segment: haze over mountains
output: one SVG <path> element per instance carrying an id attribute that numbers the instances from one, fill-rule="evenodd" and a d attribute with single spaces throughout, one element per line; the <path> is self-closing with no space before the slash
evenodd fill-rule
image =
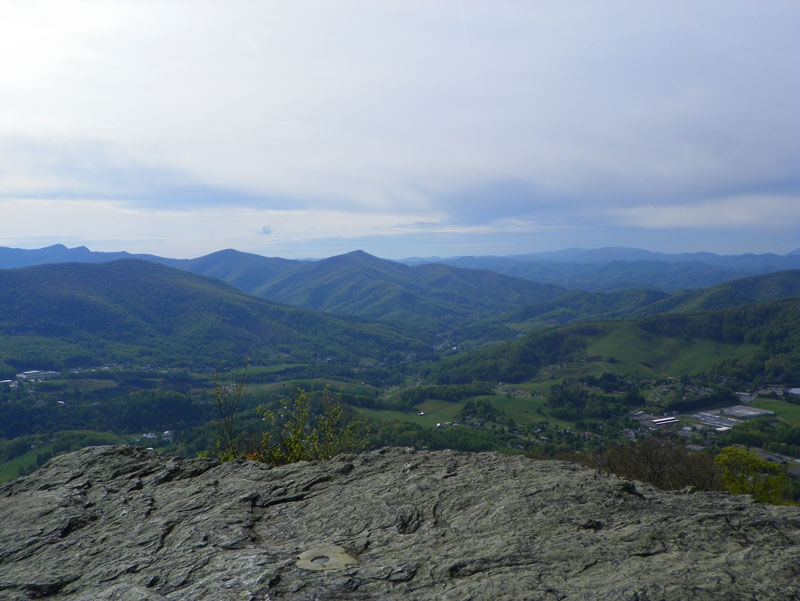
<path id="1" fill-rule="evenodd" d="M 690 253 L 668 254 L 630 248 L 609 247 L 597 249 L 585 249 L 575 248 L 559 251 L 502 257 L 484 256 L 435 259 L 411 259 L 407 261 L 413 264 L 435 260 L 444 264 L 477 269 L 488 269 L 513 276 L 580 289 L 596 291 L 635 287 L 648 287 L 670 292 L 692 288 L 706 287 L 729 280 L 749 275 L 758 275 L 775 271 L 800 268 L 800 252 L 794 251 L 785 255 L 768 254 L 718 255 L 710 253 Z"/>
<path id="2" fill-rule="evenodd" d="M 83 247 L 71 249 L 58 245 L 38 250 L 0 249 L 0 266 L 18 268 L 0 271 L 0 305 L 3 309 L 0 331 L 4 335 L 3 350 L 7 365 L 31 365 L 34 347 L 47 347 L 52 360 L 61 365 L 81 364 L 104 356 L 150 361 L 236 360 L 235 355 L 257 355 L 261 360 L 298 357 L 381 358 L 395 353 L 422 352 L 426 348 L 513 339 L 525 331 L 582 321 L 639 318 L 661 313 L 686 313 L 724 309 L 800 295 L 800 270 L 781 271 L 727 281 L 712 287 L 670 293 L 658 288 L 636 287 L 608 292 L 593 292 L 530 280 L 492 271 L 434 263 L 407 264 L 381 259 L 360 251 L 316 261 L 288 260 L 226 250 L 187 261 L 124 253 L 94 253 Z M 561 270 L 561 278 L 570 283 L 570 274 L 558 260 L 571 257 L 573 271 L 592 270 L 602 279 L 604 270 L 588 260 L 610 259 L 605 273 L 620 273 L 617 264 L 643 275 L 653 267 L 688 270 L 709 264 L 676 262 L 676 256 L 629 249 L 572 250 L 546 254 L 539 265 Z M 800 254 L 727 257 L 698 253 L 688 256 L 731 267 L 767 270 L 800 262 Z M 654 256 L 664 261 L 620 263 L 617 259 Z M 492 258 L 474 258 L 487 264 Z"/>
<path id="3" fill-rule="evenodd" d="M 146 274 L 156 274 L 178 287 L 187 283 L 186 277 L 170 276 L 167 268 L 133 267 L 132 258 L 224 281 L 246 294 L 270 301 L 337 315 L 382 322 L 427 343 L 458 343 L 471 339 L 500 339 L 514 335 L 506 326 L 517 323 L 527 329 L 591 319 L 621 319 L 667 312 L 685 312 L 725 308 L 799 295 L 798 271 L 777 271 L 800 267 L 800 254 L 723 256 L 703 253 L 673 255 L 626 248 L 577 249 L 510 257 L 466 257 L 440 260 L 438 264 L 409 259 L 408 264 L 381 259 L 360 250 L 312 262 L 262 256 L 228 249 L 193 259 L 172 259 L 147 255 L 91 252 L 84 247 L 72 248 L 56 245 L 36 250 L 0 248 L 0 268 L 7 268 L 71 262 L 100 263 L 129 259 L 122 271 L 100 270 L 107 276 L 124 272 L 129 281 L 116 289 L 130 289 L 135 297 L 137 285 L 147 289 Z M 74 267 L 56 270 L 51 266 L 46 277 L 37 272 L 43 281 L 82 270 Z M 767 274 L 742 278 L 741 274 L 754 272 Z M 120 297 L 110 303 L 129 301 Z"/>
<path id="4" fill-rule="evenodd" d="M 800 268 L 800 249 L 784 255 L 769 254 L 718 255 L 704 252 L 670 254 L 630 248 L 610 247 L 595 249 L 572 248 L 560 251 L 508 256 L 488 256 L 412 258 L 397 262 L 374 258 L 372 268 L 397 271 L 397 265 L 403 264 L 416 267 L 433 263 L 455 267 L 492 271 L 506 275 L 567 288 L 594 291 L 606 291 L 636 287 L 657 289 L 667 292 L 706 287 L 730 280 L 747 276 Z M 285 296 L 300 298 L 310 295 L 295 291 L 288 293 L 286 287 L 303 279 L 302 274 L 315 277 L 329 270 L 350 270 L 365 266 L 368 254 L 358 251 L 318 261 L 295 260 L 264 256 L 227 249 L 192 259 L 174 259 L 145 254 L 132 254 L 125 252 L 95 252 L 83 247 L 69 248 L 59 244 L 33 250 L 0 247 L 0 269 L 15 268 L 47 263 L 77 262 L 96 263 L 128 258 L 138 258 L 164 264 L 224 280 L 243 291 L 273 300 L 280 300 Z M 319 308 L 329 302 L 335 311 L 336 302 L 318 297 L 306 302 Z"/>

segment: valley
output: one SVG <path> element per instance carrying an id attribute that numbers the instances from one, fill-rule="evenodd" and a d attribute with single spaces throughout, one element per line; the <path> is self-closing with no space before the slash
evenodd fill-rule
<path id="1" fill-rule="evenodd" d="M 365 420 L 364 447 L 391 445 L 433 449 L 490 450 L 553 457 L 579 453 L 594 454 L 655 435 L 714 453 L 733 443 L 758 448 L 791 471 L 800 466 L 800 397 L 791 390 L 800 387 L 800 269 L 777 271 L 728 280 L 710 287 L 677 291 L 636 287 L 605 291 L 530 281 L 491 271 L 426 263 L 410 265 L 380 259 L 359 251 L 320 261 L 293 261 L 225 251 L 183 263 L 115 256 L 89 262 L 54 262 L 0 270 L 0 480 L 29 472 L 55 454 L 92 444 L 124 442 L 188 457 L 214 452 L 219 416 L 215 400 L 215 377 L 224 383 L 246 373 L 247 387 L 236 410 L 236 431 L 244 450 L 262 428 L 258 407 L 276 407 L 300 388 L 311 392 L 312 410 L 326 388 L 338 397 L 347 417 Z"/>

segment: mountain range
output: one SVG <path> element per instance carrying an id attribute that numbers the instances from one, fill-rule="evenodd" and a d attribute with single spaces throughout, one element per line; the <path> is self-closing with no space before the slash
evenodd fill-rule
<path id="1" fill-rule="evenodd" d="M 305 261 L 271 258 L 230 250 L 223 250 L 197 259 L 185 260 L 166 259 L 145 255 L 136 258 L 163 264 L 196 274 L 220 279 L 251 295 L 268 300 L 338 315 L 354 316 L 386 323 L 431 342 L 444 332 L 488 314 L 495 314 L 556 297 L 566 292 L 565 288 L 550 284 L 542 284 L 488 271 L 433 264 L 413 266 L 378 258 L 361 251 L 357 251 L 317 261 Z M 120 259 L 119 253 L 92 254 L 84 248 L 72 249 L 57 246 L 30 252 L 30 261 L 61 263 L 70 257 L 82 262 L 87 255 L 95 262 Z M 25 251 L 0 253 L 0 266 L 4 255 L 10 258 L 5 263 L 20 264 Z"/>
<path id="2" fill-rule="evenodd" d="M 800 385 L 800 268 L 739 278 L 707 287 L 673 293 L 649 287 L 591 291 L 539 283 L 491 271 L 432 263 L 408 264 L 381 259 L 359 251 L 311 262 L 271 258 L 228 250 L 189 260 L 109 255 L 58 247 L 36 253 L 11 252 L 0 255 L 55 262 L 0 270 L 0 381 L 0 420 L 12 438 L 85 427 L 103 433 L 182 429 L 181 452 L 190 455 L 206 448 L 213 429 L 187 419 L 187 415 L 209 420 L 214 408 L 210 372 L 232 373 L 249 363 L 255 392 L 240 416 L 249 424 L 255 419 L 252 402 L 276 402 L 295 386 L 345 387 L 341 402 L 366 410 L 384 444 L 480 449 L 526 447 L 514 425 L 518 420 L 526 437 L 535 437 L 535 423 L 619 417 L 645 402 L 640 392 L 662 382 L 688 382 L 694 387 L 688 397 L 677 389 L 655 399 L 652 411 L 676 410 L 676 403 L 706 402 L 693 390 L 760 386 L 768 382 L 785 388 Z M 461 420 L 463 394 L 475 396 L 471 407 L 497 410 L 498 437 L 485 428 L 434 428 L 435 423 Z M 60 380 L 18 384 L 11 381 L 22 370 L 62 370 Z M 8 476 L 42 461 L 55 447 L 34 453 L 27 438 L 19 443 L 26 456 Z M 574 389 L 609 374 L 617 379 L 606 395 Z M 548 452 L 562 452 L 575 442 L 562 438 L 547 443 Z M 491 395 L 502 382 L 511 382 L 526 394 L 518 398 L 515 391 Z M 66 373 L 67 369 L 114 364 L 98 373 Z M 65 261 L 84 256 L 92 261 Z"/>
<path id="3" fill-rule="evenodd" d="M 800 254 L 776 255 L 745 255 L 723 256 L 706 253 L 679 254 L 671 255 L 633 249 L 600 249 L 588 251 L 572 252 L 504 257 L 463 257 L 437 260 L 444 264 L 475 269 L 486 269 L 512 276 L 577 289 L 592 291 L 608 291 L 638 287 L 653 288 L 668 292 L 712 286 L 729 280 L 747 276 L 800 268 Z M 417 260 L 412 260 L 411 264 L 422 264 Z"/>
<path id="4" fill-rule="evenodd" d="M 726 281 L 743 277 L 800 268 L 800 249 L 783 255 L 769 253 L 765 254 L 721 255 L 701 252 L 668 254 L 624 247 L 609 247 L 596 249 L 573 248 L 559 251 L 506 256 L 484 256 L 413 258 L 388 263 L 418 266 L 434 263 L 456 267 L 491 271 L 515 277 L 572 289 L 603 291 L 635 287 L 656 289 L 668 292 L 707 287 Z M 61 262 L 103 262 L 125 258 L 139 258 L 222 279 L 242 290 L 268 298 L 271 283 L 289 273 L 308 269 L 313 262 L 269 257 L 227 249 L 194 259 L 174 259 L 145 254 L 95 252 L 83 247 L 69 248 L 58 244 L 46 248 L 31 250 L 0 247 L 0 269 Z M 367 253 L 347 253 L 344 257 Z M 342 263 L 338 259 L 329 264 Z"/>
<path id="5" fill-rule="evenodd" d="M 214 355 L 265 353 L 267 348 L 318 355 L 353 355 L 353 349 L 336 348 L 337 340 L 355 340 L 368 334 L 387 337 L 377 346 L 394 351 L 409 344 L 446 345 L 513 338 L 517 332 L 587 320 L 636 318 L 659 313 L 682 313 L 724 308 L 800 295 L 800 269 L 735 279 L 711 287 L 668 293 L 661 289 L 641 286 L 608 292 L 594 292 L 527 280 L 489 270 L 434 263 L 407 264 L 386 260 L 359 251 L 315 261 L 291 260 L 225 250 L 194 259 L 181 260 L 123 253 L 94 253 L 83 247 L 71 249 L 57 245 L 32 251 L 0 248 L 0 264 L 46 263 L 20 270 L 0 271 L 0 306 L 4 308 L 3 333 L 15 336 L 18 359 L 26 336 L 58 333 L 62 340 L 96 339 L 101 325 L 116 346 L 143 339 L 162 340 L 159 349 L 185 348 L 189 340 L 229 341 L 227 350 L 217 349 Z M 505 259 L 509 261 L 544 257 L 551 269 L 564 269 L 563 258 L 573 258 L 573 273 L 582 270 L 603 274 L 615 269 L 621 258 L 657 257 L 664 261 L 647 263 L 668 270 L 692 265 L 715 270 L 708 264 L 675 263 L 675 257 L 701 258 L 730 266 L 740 259 L 750 266 L 800 262 L 800 254 L 723 257 L 701 253 L 674 256 L 629 249 L 575 250 Z M 378 349 L 366 343 L 355 355 L 381 355 Z M 57 353 L 63 360 L 86 353 L 62 350 Z M 587 260 L 614 259 L 604 268 Z M 193 291 L 185 307 L 176 301 L 187 296 L 186 289 Z M 360 320 L 384 323 L 383 329 Z M 266 319 L 272 326 L 253 322 Z M 137 351 L 144 358 L 153 352 Z M 561 279 L 570 280 L 566 269 Z"/>
<path id="6" fill-rule="evenodd" d="M 695 375 L 727 363 L 728 371 L 756 368 L 772 381 L 793 381 L 800 377 L 800 329 L 800 298 L 794 297 L 721 309 L 687 313 L 663 313 L 641 318 L 615 321 L 589 321 L 533 331 L 518 339 L 471 351 L 432 365 L 429 379 L 432 383 L 457 384 L 475 381 L 494 381 L 519 382 L 533 378 L 544 366 L 568 363 L 593 364 L 596 372 L 610 370 L 649 377 Z"/>
<path id="7" fill-rule="evenodd" d="M 425 346 L 384 326 L 352 318 L 336 317 L 298 307 L 282 305 L 250 296 L 219 280 L 134 258 L 102 263 L 50 264 L 0 271 L 0 362 L 18 369 L 91 365 L 113 360 L 143 364 L 202 365 L 241 364 L 247 358 L 265 363 L 332 358 L 357 362 L 361 357 L 374 361 L 393 354 L 423 351 Z"/>
<path id="8" fill-rule="evenodd" d="M 800 270 L 790 270 L 728 281 L 711 287 L 678 292 L 671 295 L 659 290 L 637 288 L 612 292 L 571 291 L 563 295 L 547 301 L 515 309 L 501 315 L 492 316 L 480 322 L 481 327 L 489 328 L 512 324 L 525 325 L 525 329 L 533 329 L 582 321 L 638 318 L 661 313 L 687 313 L 729 308 L 784 298 L 800 297 Z"/>

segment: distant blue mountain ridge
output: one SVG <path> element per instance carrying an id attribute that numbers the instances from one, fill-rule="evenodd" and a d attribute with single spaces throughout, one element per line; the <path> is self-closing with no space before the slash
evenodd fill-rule
<path id="1" fill-rule="evenodd" d="M 41 264 L 74 262 L 99 263 L 126 258 L 138 258 L 221 279 L 248 293 L 282 302 L 289 302 L 288 295 L 295 301 L 304 295 L 302 289 L 320 279 L 328 281 L 338 273 L 342 277 L 371 272 L 402 279 L 414 272 L 403 268 L 435 264 L 471 270 L 491 271 L 511 277 L 569 289 L 592 291 L 612 291 L 633 288 L 650 288 L 670 292 L 707 287 L 738 278 L 800 268 L 800 249 L 781 255 L 772 253 L 760 254 L 725 255 L 702 252 L 669 254 L 633 248 L 613 247 L 593 249 L 571 248 L 558 251 L 502 256 L 478 256 L 415 258 L 393 261 L 377 258 L 361 250 L 315 261 L 270 257 L 228 249 L 192 259 L 176 259 L 147 254 L 91 251 L 84 246 L 69 248 L 60 243 L 40 249 L 23 249 L 0 247 L 0 269 L 17 268 Z M 318 307 L 331 309 L 316 295 Z M 297 287 L 301 279 L 305 285 Z"/>

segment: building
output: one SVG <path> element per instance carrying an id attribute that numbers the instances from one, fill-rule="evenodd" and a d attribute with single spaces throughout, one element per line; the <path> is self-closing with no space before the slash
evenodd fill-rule
<path id="1" fill-rule="evenodd" d="M 61 373 L 54 371 L 30 370 L 21 373 L 16 376 L 18 380 L 21 380 L 33 382 L 42 381 L 60 377 Z"/>

